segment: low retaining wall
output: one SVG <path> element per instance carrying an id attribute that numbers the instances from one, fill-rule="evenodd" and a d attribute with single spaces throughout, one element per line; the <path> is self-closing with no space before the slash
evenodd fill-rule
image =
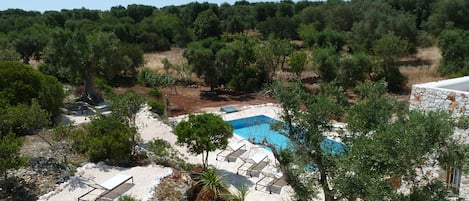
<path id="1" fill-rule="evenodd" d="M 451 111 L 454 117 L 458 117 L 462 115 L 469 115 L 469 77 L 464 77 L 460 78 L 452 79 L 441 81 L 421 84 L 413 85 L 412 90 L 410 97 L 410 109 L 435 110 L 446 110 Z"/>

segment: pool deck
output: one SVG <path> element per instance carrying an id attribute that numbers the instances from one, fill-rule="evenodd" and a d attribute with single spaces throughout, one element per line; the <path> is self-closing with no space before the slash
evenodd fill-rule
<path id="1" fill-rule="evenodd" d="M 284 186 L 279 193 L 275 193 L 270 194 L 265 188 L 255 189 L 255 184 L 261 179 L 258 177 L 251 177 L 242 172 L 238 176 L 237 171 L 238 167 L 242 164 L 242 160 L 238 159 L 232 162 L 216 160 L 216 154 L 223 150 L 217 150 L 210 153 L 208 159 L 209 165 L 217 168 L 219 172 L 225 175 L 225 178 L 231 186 L 230 190 L 236 191 L 235 187 L 238 187 L 243 184 L 250 188 L 245 201 L 257 201 L 261 200 L 276 201 L 285 201 L 292 200 L 293 190 L 289 185 Z M 201 155 L 191 155 L 186 148 L 175 144 L 177 138 L 170 126 L 153 117 L 153 115 L 149 112 L 146 106 L 136 115 L 136 125 L 143 141 L 145 143 L 157 138 L 163 139 L 167 141 L 177 150 L 183 155 L 184 160 L 190 163 L 197 164 L 201 164 Z M 220 112 L 220 107 L 214 108 L 207 108 L 203 111 L 219 114 L 225 121 L 260 115 L 264 115 L 277 120 L 280 109 L 276 104 L 264 104 L 260 105 L 238 107 L 239 111 L 231 113 L 224 113 Z M 155 189 L 155 184 L 149 184 L 153 181 L 145 181 L 138 178 L 147 176 L 149 173 L 162 178 L 167 173 L 163 174 L 164 171 L 151 169 L 153 167 L 140 167 L 139 171 L 128 173 L 125 169 L 119 168 L 114 168 L 112 173 L 118 174 L 122 173 L 134 176 L 135 184 L 126 194 L 131 194 L 144 201 L 151 200 L 145 194 L 150 189 Z M 69 186 L 50 193 L 41 200 L 66 200 L 79 193 L 82 188 L 76 188 L 76 186 L 64 183 L 62 186 Z M 97 179 L 111 177 L 112 175 L 102 171 L 102 168 L 92 169 L 81 168 L 84 175 L 91 175 Z M 75 124 L 88 123 L 90 119 L 82 116 L 78 117 L 70 116 L 65 117 Z M 257 149 L 266 153 L 273 166 L 275 159 L 272 153 L 264 149 Z M 171 122 L 178 122 L 189 117 L 186 115 L 168 119 Z M 233 142 L 237 142 L 243 139 L 239 136 L 235 135 L 228 141 Z M 247 142 L 246 147 L 248 150 L 256 145 Z M 316 200 L 324 200 L 323 196 L 320 192 Z"/>
<path id="2" fill-rule="evenodd" d="M 249 192 L 246 198 L 246 201 L 256 201 L 260 200 L 277 201 L 285 201 L 292 200 L 293 190 L 289 185 L 284 186 L 281 190 L 280 194 L 276 193 L 269 194 L 269 191 L 264 188 L 256 190 L 255 187 L 256 182 L 261 179 L 258 177 L 251 177 L 248 175 L 243 174 L 237 175 L 236 173 L 238 168 L 243 162 L 239 159 L 234 162 L 220 161 L 216 161 L 216 154 L 222 150 L 217 150 L 209 154 L 209 165 L 217 168 L 220 172 L 224 174 L 226 179 L 232 187 L 238 187 L 243 184 L 249 187 Z M 219 112 L 219 108 L 207 108 L 203 111 L 218 114 L 226 121 L 227 121 L 261 115 L 267 116 L 273 119 L 280 120 L 278 117 L 281 111 L 280 107 L 275 104 L 268 103 L 268 104 L 257 105 L 240 107 L 238 112 L 226 113 Z M 276 160 L 272 153 L 264 149 L 257 149 L 263 151 L 267 155 L 271 165 L 275 164 Z M 187 157 L 191 163 L 200 163 L 200 156 L 195 156 L 191 155 Z M 235 134 L 229 141 L 232 142 L 237 142 L 244 139 L 240 136 Z M 172 120 L 178 122 L 184 119 L 187 119 L 187 115 L 183 115 L 175 118 Z M 327 137 L 338 141 L 337 134 L 330 132 Z M 247 145 L 247 150 L 256 146 L 248 142 Z M 324 200 L 322 193 L 321 192 L 316 200 Z"/>

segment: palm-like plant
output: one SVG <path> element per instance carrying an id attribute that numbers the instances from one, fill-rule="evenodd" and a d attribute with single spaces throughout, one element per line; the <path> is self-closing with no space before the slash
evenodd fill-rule
<path id="1" fill-rule="evenodd" d="M 229 192 L 223 193 L 219 196 L 223 199 L 221 200 L 230 201 L 245 201 L 246 199 L 247 194 L 249 193 L 249 190 L 248 186 L 243 183 L 238 187 L 238 191 L 236 194 L 232 194 Z"/>
<path id="2" fill-rule="evenodd" d="M 215 199 L 217 198 L 220 193 L 221 190 L 226 189 L 227 184 L 226 183 L 224 179 L 224 175 L 221 175 L 217 173 L 216 169 L 207 169 L 207 170 L 201 173 L 199 177 L 199 180 L 195 183 L 203 186 L 201 192 L 205 190 L 208 190 L 212 192 Z"/>

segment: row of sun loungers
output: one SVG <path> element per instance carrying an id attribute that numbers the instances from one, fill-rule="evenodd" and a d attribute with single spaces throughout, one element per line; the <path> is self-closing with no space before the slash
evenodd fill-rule
<path id="1" fill-rule="evenodd" d="M 222 151 L 217 154 L 216 160 L 223 160 L 230 162 L 235 162 L 237 158 L 242 161 L 240 166 L 237 169 L 237 174 L 245 174 L 251 177 L 259 177 L 260 179 L 256 182 L 255 187 L 256 190 L 260 189 L 260 187 L 264 187 L 270 193 L 274 192 L 276 193 L 280 193 L 283 186 L 287 184 L 284 178 L 283 174 L 276 166 L 272 164 L 266 152 L 263 147 L 254 147 L 248 150 L 247 151 L 246 146 L 247 140 L 239 140 L 241 141 L 233 142 L 228 144 L 227 149 Z"/>
<path id="2" fill-rule="evenodd" d="M 229 143 L 226 150 L 219 152 L 216 157 L 216 160 L 224 160 L 230 162 L 235 162 L 238 158 L 242 161 L 240 166 L 237 169 L 237 174 L 245 173 L 251 177 L 257 177 L 261 178 L 255 183 L 255 189 L 257 190 L 261 187 L 265 187 L 269 193 L 275 192 L 280 193 L 282 188 L 286 183 L 282 172 L 272 164 L 266 152 L 263 147 L 253 147 L 248 151 L 245 144 L 249 142 L 245 140 L 240 140 L 240 141 Z M 89 179 L 83 178 L 82 182 L 83 182 L 88 186 L 92 188 L 77 199 L 78 201 L 101 200 L 112 200 L 124 192 L 113 192 L 118 188 L 129 181 L 133 181 L 133 176 L 118 174 L 104 182 L 99 184 Z M 98 191 L 99 190 L 97 194 L 92 195 L 92 192 Z"/>

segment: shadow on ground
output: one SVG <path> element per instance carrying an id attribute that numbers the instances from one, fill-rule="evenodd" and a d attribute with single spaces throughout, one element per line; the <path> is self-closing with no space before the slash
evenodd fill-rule
<path id="1" fill-rule="evenodd" d="M 37 188 L 33 183 L 25 181 L 24 179 L 14 176 L 16 177 L 8 177 L 7 180 L 0 180 L 0 185 L 2 189 L 0 192 L 0 200 L 13 200 L 30 201 L 34 201 L 38 199 L 35 194 L 36 188 Z"/>

